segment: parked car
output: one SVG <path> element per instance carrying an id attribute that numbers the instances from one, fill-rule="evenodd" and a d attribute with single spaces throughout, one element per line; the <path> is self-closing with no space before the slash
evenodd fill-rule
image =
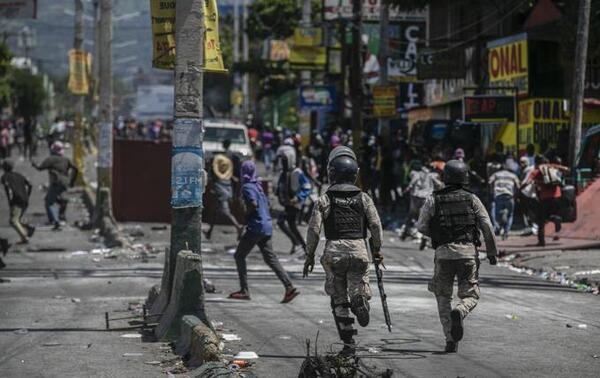
<path id="1" fill-rule="evenodd" d="M 203 145 L 205 157 L 208 161 L 215 153 L 223 152 L 223 141 L 228 140 L 231 142 L 230 151 L 239 155 L 243 159 L 247 159 L 252 157 L 252 150 L 247 127 L 243 124 L 234 122 L 230 120 L 214 119 L 204 121 L 204 140 Z"/>

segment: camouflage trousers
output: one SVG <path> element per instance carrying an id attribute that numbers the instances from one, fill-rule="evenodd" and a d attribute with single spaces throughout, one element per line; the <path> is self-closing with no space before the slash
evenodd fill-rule
<path id="1" fill-rule="evenodd" d="M 456 307 L 464 319 L 476 306 L 480 297 L 480 293 L 478 280 L 479 260 L 475 258 L 471 259 L 459 259 L 455 260 L 439 259 L 435 261 L 434 275 L 428 286 L 429 291 L 433 293 L 436 297 L 440 320 L 447 341 L 453 341 L 450 332 L 451 326 L 450 313 L 452 310 L 452 306 L 454 279 L 457 278 L 458 284 L 458 289 L 457 294 L 459 301 Z"/>
<path id="2" fill-rule="evenodd" d="M 366 296 L 367 300 L 371 298 L 371 290 L 369 284 L 369 259 L 366 250 L 362 251 L 330 251 L 326 250 L 321 258 L 321 263 L 324 269 L 326 275 L 325 288 L 326 293 L 332 298 L 332 305 L 335 309 L 335 314 L 342 330 L 347 332 L 349 336 L 353 329 L 352 325 L 349 321 L 345 323 L 343 319 L 351 319 L 350 310 L 350 303 L 351 299 L 358 295 Z"/>

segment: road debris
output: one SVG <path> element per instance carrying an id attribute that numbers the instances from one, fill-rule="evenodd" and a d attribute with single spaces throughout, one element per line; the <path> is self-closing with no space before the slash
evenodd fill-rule
<path id="1" fill-rule="evenodd" d="M 20 335 L 24 335 L 29 333 L 28 329 L 24 328 L 19 329 L 12 332 L 15 334 Z"/>
<path id="2" fill-rule="evenodd" d="M 72 298 L 71 297 L 71 302 L 74 303 L 80 303 L 81 301 L 81 299 L 79 298 L 74 298 L 76 297 Z"/>
<path id="3" fill-rule="evenodd" d="M 241 341 L 242 339 L 237 334 L 233 334 L 226 333 L 222 334 L 222 339 L 226 341 Z"/>
<path id="4" fill-rule="evenodd" d="M 45 342 L 47 343 L 43 343 L 42 346 L 47 347 L 51 347 L 63 345 L 61 343 L 55 342 Z"/>
<path id="5" fill-rule="evenodd" d="M 125 353 L 121 356 L 126 357 L 140 357 L 144 354 L 140 353 Z"/>
<path id="6" fill-rule="evenodd" d="M 159 365 L 162 363 L 159 361 L 145 361 L 144 364 L 153 365 Z"/>
<path id="7" fill-rule="evenodd" d="M 519 320 L 519 317 L 515 314 L 505 314 L 505 318 L 509 319 L 510 320 Z"/>
<path id="8" fill-rule="evenodd" d="M 141 334 L 137 333 L 134 334 L 132 333 L 128 334 L 123 334 L 119 337 L 126 338 L 141 338 L 142 336 Z"/>
<path id="9" fill-rule="evenodd" d="M 259 357 L 255 352 L 251 351 L 241 351 L 232 358 L 242 360 L 254 359 L 258 359 Z"/>

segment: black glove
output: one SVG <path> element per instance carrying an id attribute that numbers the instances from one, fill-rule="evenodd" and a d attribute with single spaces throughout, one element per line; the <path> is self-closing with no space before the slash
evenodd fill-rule
<path id="1" fill-rule="evenodd" d="M 304 265 L 303 274 L 303 278 L 307 277 L 309 274 L 310 273 L 313 271 L 315 263 L 314 255 L 307 255 L 306 258 Z"/>
<path id="2" fill-rule="evenodd" d="M 496 256 L 487 256 L 487 257 L 489 261 L 490 265 L 497 265 L 497 260 Z"/>
<path id="3" fill-rule="evenodd" d="M 383 262 L 384 258 L 380 251 L 372 252 L 373 261 L 377 264 L 381 264 Z"/>

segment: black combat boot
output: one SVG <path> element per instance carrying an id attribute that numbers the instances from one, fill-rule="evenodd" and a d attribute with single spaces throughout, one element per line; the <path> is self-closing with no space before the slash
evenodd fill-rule
<path id="1" fill-rule="evenodd" d="M 445 349 L 445 353 L 457 353 L 458 349 L 458 342 L 451 341 L 447 341 L 446 344 Z"/>
<path id="2" fill-rule="evenodd" d="M 365 327 L 369 324 L 369 312 L 370 308 L 369 303 L 366 297 L 362 295 L 357 295 L 352 299 L 351 304 L 351 311 L 356 317 L 360 326 Z"/>
<path id="3" fill-rule="evenodd" d="M 459 310 L 455 309 L 450 312 L 451 328 L 450 333 L 454 341 L 456 342 L 460 341 L 463 337 L 464 330 L 463 327 L 463 319 L 461 314 Z"/>
<path id="4" fill-rule="evenodd" d="M 5 256 L 6 256 L 11 244 L 7 242 L 9 241 L 8 240 L 3 238 L 0 238 L 0 250 L 2 251 L 2 255 Z"/>
<path id="5" fill-rule="evenodd" d="M 356 333 L 356 330 L 340 330 L 340 333 L 344 346 L 340 354 L 341 355 L 346 357 L 350 357 L 355 355 L 356 351 L 356 345 L 355 341 L 353 337 Z"/>

